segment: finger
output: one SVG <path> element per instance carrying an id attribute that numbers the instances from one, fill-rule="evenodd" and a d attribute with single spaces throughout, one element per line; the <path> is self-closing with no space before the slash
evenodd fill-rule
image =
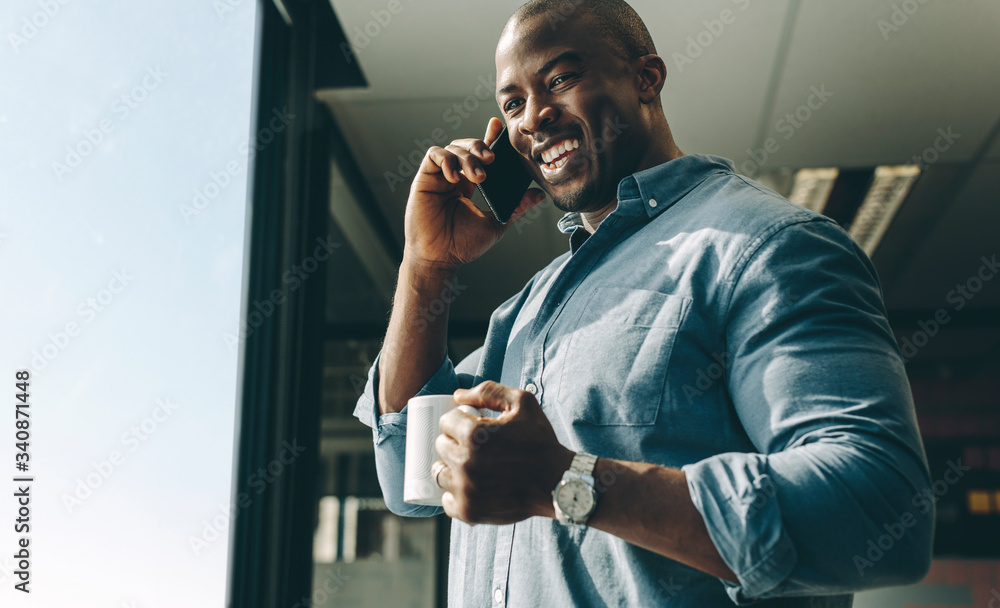
<path id="1" fill-rule="evenodd" d="M 469 150 L 485 165 L 490 165 L 495 159 L 495 154 L 486 142 L 481 140 L 472 140 L 469 145 Z"/>
<path id="2" fill-rule="evenodd" d="M 437 475 L 436 481 L 441 488 L 447 492 L 452 488 L 450 474 L 451 470 L 444 461 L 439 460 L 432 464 L 430 469 L 432 478 L 437 466 L 445 465 Z"/>
<path id="3" fill-rule="evenodd" d="M 451 468 L 455 468 L 460 466 L 461 449 L 458 443 L 452 438 L 444 434 L 440 434 L 435 438 L 434 447 L 441 461 Z"/>
<path id="4" fill-rule="evenodd" d="M 486 381 L 471 389 L 457 389 L 453 395 L 458 404 L 487 408 L 496 411 L 505 411 L 512 408 L 516 403 L 516 390 L 492 381 Z"/>
<path id="5" fill-rule="evenodd" d="M 496 117 L 491 117 L 488 123 L 486 133 L 484 137 L 484 141 L 487 146 L 492 146 L 493 142 L 497 139 L 504 126 L 503 121 Z"/>
<path id="6" fill-rule="evenodd" d="M 442 505 L 446 514 L 450 517 L 462 521 L 458 515 L 457 501 L 452 493 L 446 491 L 442 497 Z M 442 473 L 442 477 L 446 474 Z"/>
<path id="7" fill-rule="evenodd" d="M 510 220 L 508 220 L 507 225 L 509 227 L 526 215 L 532 209 L 546 200 L 547 196 L 545 192 L 537 188 L 530 188 L 522 198 L 518 206 L 513 213 Z"/>
<path id="8" fill-rule="evenodd" d="M 480 160 L 484 164 L 491 164 L 495 158 L 495 154 L 491 149 L 489 144 L 483 140 L 473 139 L 462 139 L 452 141 L 450 146 L 456 146 L 464 149 Z"/>
<path id="9" fill-rule="evenodd" d="M 484 170 L 480 159 L 473 155 L 469 149 L 453 143 L 445 148 L 457 157 L 461 164 L 464 175 L 472 182 L 478 183 L 486 179 L 486 174 Z"/>
<path id="10" fill-rule="evenodd" d="M 452 440 L 459 442 L 472 434 L 478 419 L 471 416 L 455 408 L 447 412 L 440 418 L 439 425 L 443 434 L 447 436 Z"/>
<path id="11" fill-rule="evenodd" d="M 470 406 L 464 405 L 459 405 L 458 410 L 477 418 L 483 417 L 483 413 L 476 408 Z"/>
<path id="12" fill-rule="evenodd" d="M 431 165 L 427 167 L 426 173 L 436 173 L 435 168 L 439 168 L 441 172 L 449 182 L 456 184 L 460 182 L 464 179 L 460 172 L 461 168 L 461 162 L 453 152 L 437 146 L 428 149 L 425 159 L 430 161 Z M 421 168 L 425 168 L 423 162 Z"/>

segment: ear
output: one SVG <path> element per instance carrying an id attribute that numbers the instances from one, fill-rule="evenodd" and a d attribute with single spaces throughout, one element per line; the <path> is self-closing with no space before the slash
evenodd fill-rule
<path id="1" fill-rule="evenodd" d="M 667 71 L 665 64 L 661 57 L 653 53 L 636 59 L 637 65 L 636 71 L 638 82 L 639 99 L 645 104 L 653 103 L 659 96 L 664 85 Z"/>

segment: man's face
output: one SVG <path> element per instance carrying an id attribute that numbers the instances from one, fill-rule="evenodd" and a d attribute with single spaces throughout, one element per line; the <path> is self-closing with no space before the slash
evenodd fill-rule
<path id="1" fill-rule="evenodd" d="M 498 103 L 506 121 L 511 143 L 530 163 L 534 177 L 561 210 L 582 212 L 599 210 L 615 199 L 618 181 L 635 171 L 642 153 L 630 133 L 637 123 L 640 103 L 636 94 L 636 75 L 632 73 L 628 62 L 609 45 L 595 36 L 588 14 L 557 22 L 554 29 L 544 16 L 512 24 L 501 37 L 496 52 Z"/>

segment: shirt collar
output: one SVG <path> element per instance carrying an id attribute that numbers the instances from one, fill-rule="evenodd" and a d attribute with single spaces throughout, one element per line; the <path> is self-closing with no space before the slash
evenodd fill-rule
<path id="1" fill-rule="evenodd" d="M 617 192 L 618 206 L 613 213 L 624 215 L 636 215 L 645 214 L 650 220 L 684 197 L 709 176 L 714 173 L 735 173 L 735 166 L 729 159 L 709 155 L 690 154 L 633 174 L 625 178 L 619 183 Z M 562 233 L 570 234 L 577 228 L 584 227 L 580 213 L 568 212 L 558 221 L 557 226 Z"/>

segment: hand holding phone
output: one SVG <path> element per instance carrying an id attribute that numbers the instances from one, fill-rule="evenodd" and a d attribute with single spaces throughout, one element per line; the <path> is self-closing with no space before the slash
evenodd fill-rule
<path id="1" fill-rule="evenodd" d="M 432 147 L 427 151 L 410 187 L 404 218 L 404 258 L 434 272 L 457 267 L 475 260 L 497 243 L 509 226 L 503 225 L 513 217 L 519 217 L 518 206 L 522 214 L 545 199 L 542 191 L 515 187 L 503 176 L 510 175 L 510 168 L 519 169 L 509 161 L 520 158 L 510 145 L 501 120 L 494 117 L 489 121 L 484 138 L 458 139 L 443 147 Z M 481 209 L 471 198 L 479 183 L 487 179 L 487 173 L 492 183 L 487 190 L 492 211 Z M 506 160 L 491 168 L 501 154 Z M 529 177 L 521 179 L 525 185 L 531 182 Z M 493 185 L 504 186 L 494 193 Z M 523 164 L 519 167 L 527 172 Z"/>

